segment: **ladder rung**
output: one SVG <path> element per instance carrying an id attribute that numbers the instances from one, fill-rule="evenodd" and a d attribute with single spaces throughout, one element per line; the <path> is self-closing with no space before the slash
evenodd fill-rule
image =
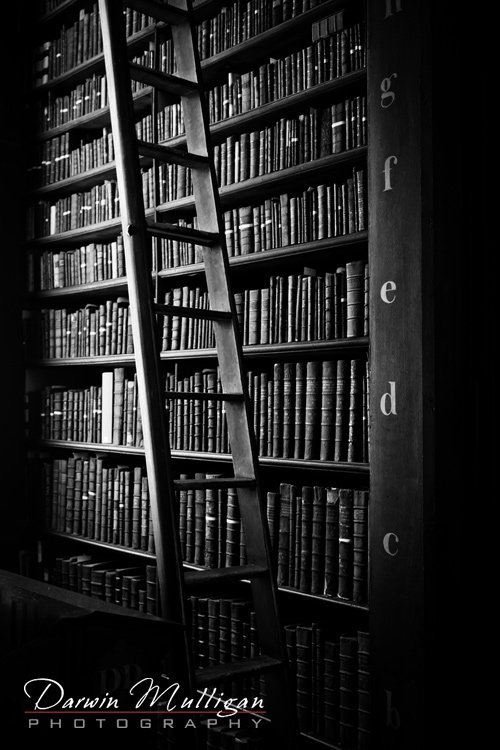
<path id="1" fill-rule="evenodd" d="M 264 566 L 250 565 L 245 565 L 241 566 L 234 566 L 225 568 L 221 568 L 201 570 L 191 570 L 185 571 L 184 576 L 185 586 L 192 588 L 196 588 L 208 584 L 214 584 L 223 583 L 245 579 L 250 580 L 268 573 L 268 568 Z"/>
<path id="2" fill-rule="evenodd" d="M 168 94 L 179 96 L 183 96 L 188 95 L 199 90 L 198 84 L 178 76 L 165 73 L 131 62 L 130 65 L 130 71 L 132 79 L 161 90 Z"/>
<path id="3" fill-rule="evenodd" d="M 187 20 L 188 16 L 187 12 L 181 9 L 171 6 L 161 4 L 152 0 L 124 0 L 123 4 L 127 7 L 134 9 L 151 17 L 169 24 L 176 24 Z"/>
<path id="4" fill-rule="evenodd" d="M 196 319 L 209 320 L 231 320 L 233 315 L 228 311 L 221 311 L 201 309 L 175 305 L 155 304 L 154 309 L 157 314 L 167 315 L 171 315 Z"/>
<path id="5" fill-rule="evenodd" d="M 138 145 L 140 155 L 165 162 L 193 168 L 209 165 L 208 157 L 190 153 L 181 149 L 147 142 L 139 140 Z"/>
<path id="6" fill-rule="evenodd" d="M 245 487 L 254 487 L 256 483 L 254 478 L 242 477 L 219 477 L 215 478 L 191 479 L 174 480 L 174 489 L 178 490 L 189 489 L 202 489 L 206 488 L 219 489 Z"/>
<path id="7" fill-rule="evenodd" d="M 203 687 L 215 685 L 228 679 L 232 679 L 239 676 L 249 676 L 271 670 L 282 666 L 282 662 L 274 658 L 265 656 L 261 656 L 253 659 L 222 664 L 196 671 L 196 683 L 198 687 Z"/>
<path id="8" fill-rule="evenodd" d="M 231 402 L 236 401 L 240 401 L 244 398 L 242 393 L 222 393 L 218 392 L 214 393 L 200 392 L 166 391 L 164 396 L 168 399 L 184 399 L 188 400 L 213 401 Z"/>
<path id="9" fill-rule="evenodd" d="M 164 222 L 147 221 L 147 229 L 153 235 L 182 242 L 187 242 L 209 247 L 215 245 L 220 239 L 219 235 L 216 233 L 202 231 Z"/>

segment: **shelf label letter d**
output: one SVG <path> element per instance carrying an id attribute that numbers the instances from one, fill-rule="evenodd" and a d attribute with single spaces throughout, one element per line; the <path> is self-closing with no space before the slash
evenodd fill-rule
<path id="1" fill-rule="evenodd" d="M 382 412 L 385 416 L 389 416 L 390 414 L 397 415 L 396 406 L 396 386 L 395 381 L 389 381 L 389 391 L 383 394 L 380 400 L 380 408 Z"/>

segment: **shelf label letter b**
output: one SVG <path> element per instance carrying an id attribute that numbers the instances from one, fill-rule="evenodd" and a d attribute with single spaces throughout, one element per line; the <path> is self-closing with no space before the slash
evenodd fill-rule
<path id="1" fill-rule="evenodd" d="M 393 415 L 397 415 L 396 406 L 396 385 L 395 381 L 389 381 L 389 391 L 383 394 L 380 400 L 380 408 L 382 412 L 385 416 Z"/>
<path id="2" fill-rule="evenodd" d="M 396 708 L 392 704 L 392 691 L 385 690 L 386 696 L 386 725 L 394 730 L 398 730 L 401 725 L 401 721 L 399 713 Z"/>

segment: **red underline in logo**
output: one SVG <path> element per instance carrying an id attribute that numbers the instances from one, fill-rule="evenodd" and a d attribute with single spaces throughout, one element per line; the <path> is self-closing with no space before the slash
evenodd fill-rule
<path id="1" fill-rule="evenodd" d="M 23 714 L 50 715 L 70 715 L 72 714 L 85 715 L 106 714 L 117 715 L 125 714 L 130 715 L 144 714 L 163 715 L 219 715 L 219 718 L 230 718 L 236 715 L 252 715 L 256 714 L 260 715 L 268 713 L 266 711 L 258 710 L 246 711 L 237 711 L 229 713 L 225 712 L 224 709 L 219 710 L 193 711 L 171 710 L 173 711 L 146 711 L 134 710 L 130 711 L 112 710 L 99 710 L 95 711 L 89 710 L 75 711 L 77 710 L 54 711 L 37 709 L 39 710 L 26 710 Z"/>

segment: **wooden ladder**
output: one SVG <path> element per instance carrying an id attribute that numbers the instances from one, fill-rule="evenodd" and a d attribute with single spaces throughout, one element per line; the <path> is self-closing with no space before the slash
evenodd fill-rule
<path id="1" fill-rule="evenodd" d="M 258 480 L 258 459 L 250 412 L 234 298 L 229 287 L 229 267 L 215 170 L 209 140 L 209 121 L 203 88 L 191 0 L 173 0 L 168 5 L 150 0 L 127 0 L 124 5 L 146 14 L 171 30 L 178 74 L 170 75 L 129 62 L 121 0 L 99 0 L 99 4 L 116 164 L 131 319 L 157 562 L 160 601 L 163 616 L 184 626 L 183 648 L 178 651 L 175 678 L 188 684 L 194 697 L 196 690 L 239 677 L 266 673 L 267 707 L 271 720 L 271 734 L 275 736 L 274 747 L 297 748 L 298 742 L 295 703 L 288 671 L 287 653 L 279 620 L 267 520 Z M 184 604 L 185 593 L 211 582 L 217 585 L 250 578 L 261 657 L 219 665 L 194 672 Z M 244 566 L 184 572 L 180 549 L 175 491 L 190 488 L 224 488 L 236 488 L 246 545 L 248 563 Z M 178 398 L 224 400 L 234 471 L 232 478 L 174 480 L 169 440 L 166 400 Z M 156 316 L 173 316 L 208 319 L 213 322 L 222 389 L 222 394 L 166 392 L 161 370 Z M 210 310 L 155 304 L 150 264 L 151 236 L 193 243 L 202 247 Z M 144 207 L 139 155 L 161 162 L 188 166 L 191 171 L 198 227 L 197 231 L 168 223 L 147 219 Z M 186 131 L 187 150 L 138 141 L 135 129 L 131 78 L 167 94 L 171 101 L 181 101 Z"/>

